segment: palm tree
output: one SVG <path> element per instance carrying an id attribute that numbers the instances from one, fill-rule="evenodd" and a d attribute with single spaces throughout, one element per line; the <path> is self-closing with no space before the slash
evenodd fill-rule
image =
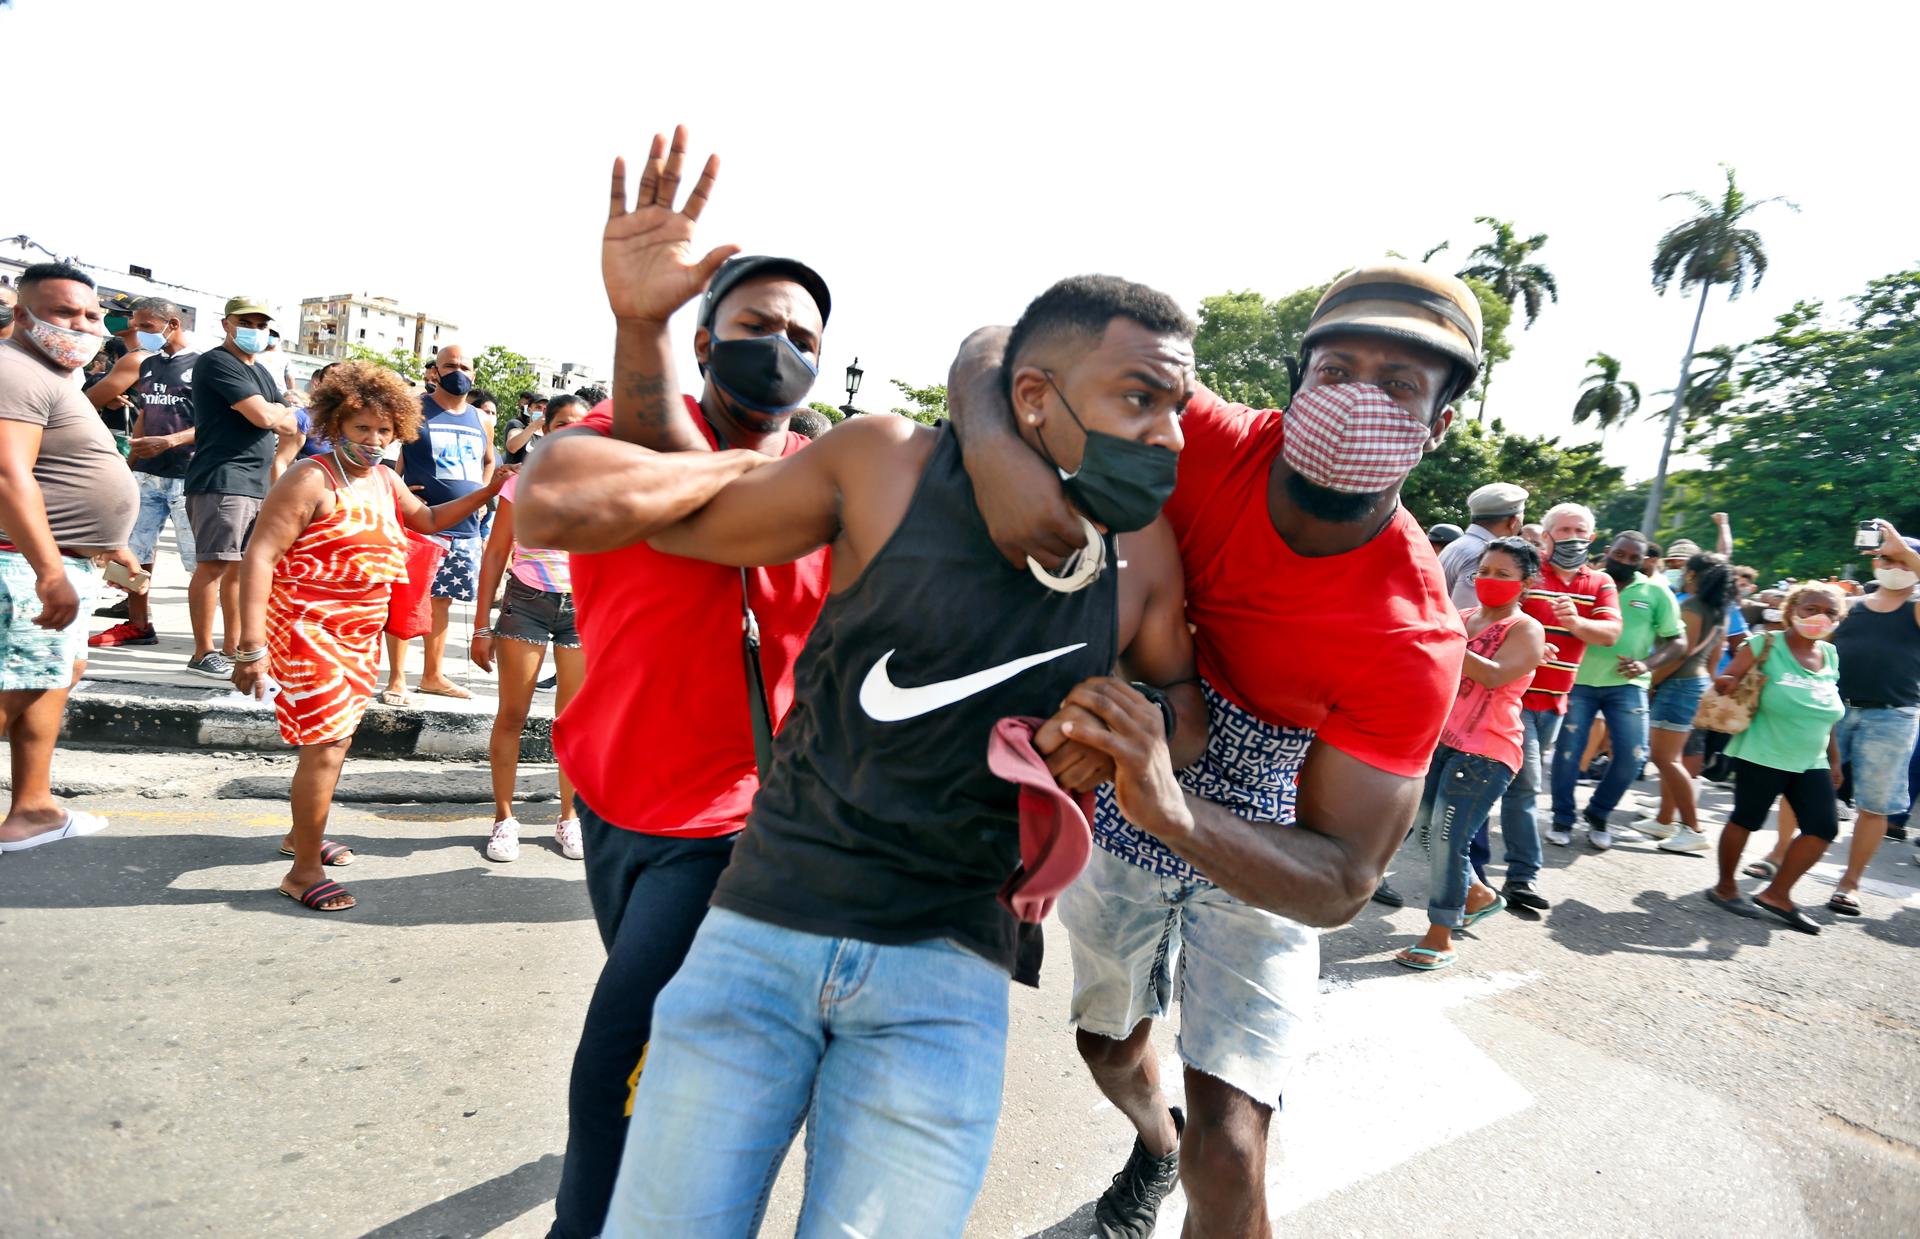
<path id="1" fill-rule="evenodd" d="M 1582 391 L 1572 412 L 1572 421 L 1580 425 L 1592 416 L 1603 441 L 1608 430 L 1632 417 L 1638 410 L 1641 403 L 1641 393 L 1638 384 L 1620 379 L 1620 362 L 1606 353 L 1598 353 L 1587 362 L 1594 370 L 1585 378 Z"/>
<path id="2" fill-rule="evenodd" d="M 1699 368 L 1691 368 L 1685 384 L 1683 413 L 1681 424 L 1687 436 L 1687 446 L 1691 448 L 1693 431 L 1703 422 L 1711 419 L 1734 400 L 1741 387 L 1736 373 L 1745 345 L 1735 345 L 1696 350 L 1691 361 Z M 1649 417 L 1669 417 L 1673 411 L 1672 405 L 1665 409 L 1650 413 Z M 1674 395 L 1670 389 L 1659 394 Z"/>
<path id="3" fill-rule="evenodd" d="M 1673 439 L 1687 406 L 1694 355 L 1706 301 L 1714 285 L 1725 286 L 1729 300 L 1758 285 L 1767 270 L 1767 256 L 1758 233 L 1741 225 L 1759 207 L 1780 201 L 1797 212 L 1798 206 L 1779 197 L 1751 201 L 1738 187 L 1733 167 L 1721 164 L 1727 183 L 1718 202 L 1692 190 L 1664 196 L 1684 198 L 1698 214 L 1674 227 L 1660 240 L 1651 266 L 1653 287 L 1663 296 L 1677 276 L 1683 292 L 1689 285 L 1699 286 L 1699 303 L 1681 366 L 1675 401 L 1669 411 L 1660 461 L 1650 491 L 1641 527 L 1652 534 L 1658 527 Z"/>
<path id="4" fill-rule="evenodd" d="M 1474 248 L 1469 257 L 1473 263 L 1458 273 L 1462 278 L 1471 276 L 1484 282 L 1511 305 L 1523 310 L 1526 318 L 1525 327 L 1530 329 L 1547 300 L 1558 301 L 1557 282 L 1547 267 L 1530 260 L 1548 242 L 1547 234 L 1536 234 L 1523 240 L 1517 239 L 1515 224 L 1481 215 L 1474 222 L 1490 226 L 1494 238 Z M 1490 357 L 1481 386 L 1481 400 L 1477 418 L 1483 419 L 1492 366 Z"/>

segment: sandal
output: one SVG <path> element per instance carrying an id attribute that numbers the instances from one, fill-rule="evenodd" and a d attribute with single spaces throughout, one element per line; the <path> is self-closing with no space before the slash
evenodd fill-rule
<path id="1" fill-rule="evenodd" d="M 1772 861 L 1763 859 L 1747 865 L 1742 872 L 1746 876 L 1764 880 L 1770 880 L 1776 876 L 1778 868 Z"/>
<path id="2" fill-rule="evenodd" d="M 339 842 L 330 840 L 323 840 L 320 849 L 322 864 L 328 866 L 344 866 L 353 863 L 355 855 L 349 846 Z M 279 852 L 284 856 L 293 857 L 297 854 L 293 849 L 282 846 Z"/>
<path id="3" fill-rule="evenodd" d="M 1406 949 L 1394 957 L 1395 962 L 1415 971 L 1434 971 L 1446 968 L 1454 964 L 1456 957 L 1454 952 L 1442 952 L 1427 948 L 1415 946 Z M 1421 962 L 1407 957 L 1420 955 L 1428 956 L 1431 962 Z"/>
<path id="4" fill-rule="evenodd" d="M 322 880 L 298 895 L 282 887 L 277 888 L 279 893 L 295 900 L 305 907 L 319 912 L 342 912 L 357 906 L 357 901 L 332 908 L 321 906 L 331 900 L 344 896 L 350 900 L 354 900 L 346 888 L 331 880 Z"/>
<path id="5" fill-rule="evenodd" d="M 1827 903 L 1827 909 L 1840 915 L 1856 917 L 1861 915 L 1861 909 L 1859 903 L 1848 893 L 1836 891 Z"/>
<path id="6" fill-rule="evenodd" d="M 1797 907 L 1782 909 L 1756 900 L 1752 900 L 1752 905 L 1757 909 L 1779 919 L 1789 927 L 1803 934 L 1818 935 L 1821 931 L 1821 926 L 1809 917 Z"/>
<path id="7" fill-rule="evenodd" d="M 1712 888 L 1705 890 L 1705 896 L 1708 900 L 1726 911 L 1747 919 L 1757 919 L 1758 913 L 1750 900 L 1742 896 L 1737 896 L 1731 899 L 1721 897 Z"/>
<path id="8" fill-rule="evenodd" d="M 1496 893 L 1494 901 L 1481 910 L 1465 915 L 1461 928 L 1469 928 L 1483 920 L 1496 915 L 1508 908 L 1507 900 L 1502 896 Z"/>
<path id="9" fill-rule="evenodd" d="M 451 684 L 445 689 L 436 689 L 421 687 L 416 690 L 421 694 L 445 697 L 453 699 L 468 700 L 472 698 L 472 693 L 458 685 Z"/>

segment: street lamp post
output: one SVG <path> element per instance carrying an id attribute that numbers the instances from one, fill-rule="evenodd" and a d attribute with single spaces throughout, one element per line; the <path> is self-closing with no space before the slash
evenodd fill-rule
<path id="1" fill-rule="evenodd" d="M 859 366 L 857 356 L 847 368 L 845 375 L 845 387 L 847 395 L 847 402 L 841 409 L 846 416 L 854 416 L 859 412 L 853 405 L 854 398 L 861 384 L 864 372 Z"/>

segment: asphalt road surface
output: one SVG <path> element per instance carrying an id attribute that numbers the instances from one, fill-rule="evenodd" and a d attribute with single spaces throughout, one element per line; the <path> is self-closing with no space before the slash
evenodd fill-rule
<path id="1" fill-rule="evenodd" d="M 361 860 L 341 873 L 362 904 L 345 916 L 316 916 L 277 894 L 287 760 L 259 755 L 62 753 L 58 781 L 114 823 L 107 833 L 0 858 L 0 1236 L 543 1236 L 564 1148 L 566 1080 L 575 1037 L 601 958 L 580 874 L 550 843 L 553 803 L 527 808 L 522 860 L 506 867 L 485 861 L 484 770 L 353 761 L 329 834 L 352 842 Z M 1269 1190 L 1279 1234 L 1897 1236 L 1920 1234 L 1920 875 L 1908 843 L 1884 844 L 1858 921 L 1814 910 L 1828 931 L 1812 938 L 1719 912 L 1701 899 L 1711 862 L 1626 843 L 1606 854 L 1548 847 L 1545 919 L 1503 915 L 1475 930 L 1450 972 L 1415 975 L 1389 960 L 1423 926 L 1424 861 L 1409 849 L 1395 881 L 1415 905 L 1395 913 L 1370 905 L 1353 926 L 1325 935 L 1320 1023 L 1276 1120 Z M 1086 1078 L 1065 1021 L 1070 979 L 1064 935 L 1052 925 L 1043 988 L 1015 990 L 1004 1110 L 996 1153 L 968 1235 L 1065 1239 L 1090 1233 L 1091 1202 L 1125 1157 L 1132 1133 Z M 801 1155 L 790 1157 L 764 1234 L 791 1234 Z M 1831 865 L 1804 883 L 1803 902 L 1823 904 Z M 1175 1194 L 1158 1233 L 1177 1236 L 1184 1208 Z M 526 770 L 523 785 L 551 793 L 551 768 Z M 1716 835 L 1727 797 L 1716 792 L 1706 813 Z M 1166 1063 L 1176 1063 L 1170 1027 L 1155 1034 Z"/>

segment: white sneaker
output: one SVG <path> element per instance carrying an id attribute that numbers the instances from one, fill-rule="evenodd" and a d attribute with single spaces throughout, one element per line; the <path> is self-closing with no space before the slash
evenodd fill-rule
<path id="1" fill-rule="evenodd" d="M 1593 849 L 1603 851 L 1608 850 L 1613 846 L 1614 840 L 1610 831 L 1603 827 L 1589 827 L 1589 841 Z"/>
<path id="2" fill-rule="evenodd" d="M 1660 850 L 1681 853 L 1695 853 L 1707 851 L 1711 846 L 1706 833 L 1681 826 L 1672 837 L 1662 841 L 1658 846 Z"/>
<path id="3" fill-rule="evenodd" d="M 564 857 L 574 860 L 581 860 L 585 857 L 579 821 L 577 818 L 567 818 L 557 822 L 555 830 L 555 838 Z"/>
<path id="4" fill-rule="evenodd" d="M 485 850 L 486 856 L 491 860 L 502 863 L 511 863 L 519 858 L 520 850 L 519 837 L 520 825 L 516 818 L 510 817 L 495 823 Z"/>
<path id="5" fill-rule="evenodd" d="M 1571 842 L 1571 832 L 1570 828 L 1555 825 L 1550 827 L 1546 833 L 1547 841 L 1557 846 L 1567 847 Z"/>
<path id="6" fill-rule="evenodd" d="M 1642 814 L 1632 823 L 1632 829 L 1640 834 L 1653 839 L 1662 841 L 1673 838 L 1681 828 L 1678 823 L 1665 823 L 1658 821 L 1654 815 Z"/>

